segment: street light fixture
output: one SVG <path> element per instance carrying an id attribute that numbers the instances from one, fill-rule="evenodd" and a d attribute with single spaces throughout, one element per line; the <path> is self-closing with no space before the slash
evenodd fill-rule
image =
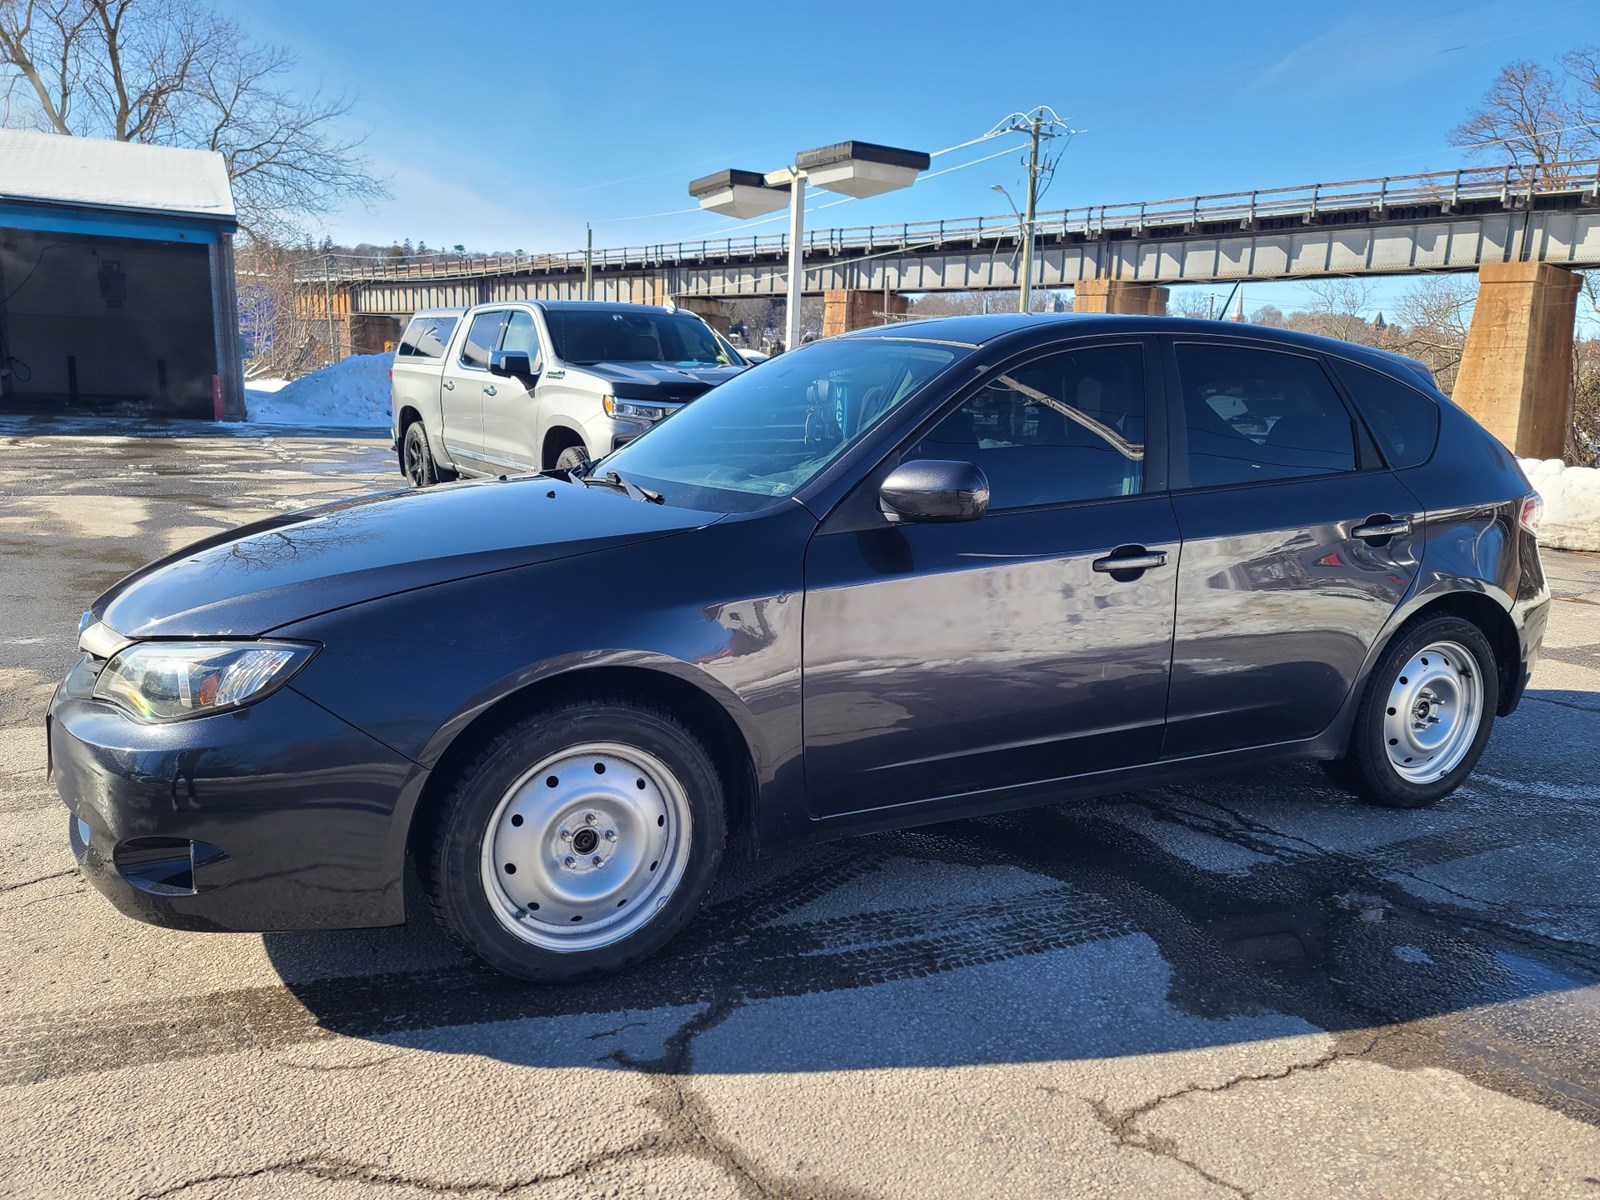
<path id="1" fill-rule="evenodd" d="M 739 170 L 728 170 L 694 180 L 688 187 L 702 209 L 740 220 L 778 211 L 787 202 L 789 209 L 789 263 L 784 347 L 790 350 L 800 343 L 800 303 L 803 291 L 803 255 L 804 203 L 807 183 L 855 198 L 864 198 L 910 186 L 931 161 L 929 154 L 852 140 L 799 153 L 793 166 L 765 174 Z"/>

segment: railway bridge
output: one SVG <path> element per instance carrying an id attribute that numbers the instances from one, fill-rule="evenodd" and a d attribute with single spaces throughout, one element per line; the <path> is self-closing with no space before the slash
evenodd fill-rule
<path id="1" fill-rule="evenodd" d="M 1600 265 L 1600 159 L 1552 165 L 1531 176 L 1511 168 L 1485 167 L 1128 203 L 1092 205 L 1042 213 L 1035 220 L 1034 284 L 1044 289 L 1073 289 L 1078 312 L 1164 313 L 1171 285 L 1450 272 L 1477 272 L 1480 293 L 1454 396 L 1519 455 L 1560 457 L 1570 401 L 1571 336 L 1580 281 L 1573 269 Z M 299 275 L 298 299 L 303 315 L 333 319 L 347 328 L 342 345 L 369 351 L 396 337 L 402 320 L 419 309 L 514 300 L 584 298 L 587 265 L 592 299 L 644 303 L 672 301 L 720 322 L 725 299 L 783 296 L 787 286 L 787 233 L 610 247 L 586 252 L 501 256 L 436 255 L 396 262 L 330 258 Z M 896 318 L 910 293 L 1015 289 L 1020 271 L 1021 223 L 1008 215 L 815 230 L 803 236 L 804 293 L 825 297 L 825 335 Z"/>

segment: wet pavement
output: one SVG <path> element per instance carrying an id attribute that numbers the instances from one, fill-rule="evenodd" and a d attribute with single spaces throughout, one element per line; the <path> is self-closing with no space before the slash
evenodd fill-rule
<path id="1" fill-rule="evenodd" d="M 72 651 L 78 614 L 99 590 L 153 556 L 249 519 L 400 483 L 384 438 L 291 434 L 133 438 L 120 429 L 0 424 L 0 890 L 0 1196 L 241 1197 L 585 1196 L 1600 1196 L 1600 571 L 1600 556 L 1546 553 L 1555 601 L 1545 657 L 1519 714 L 1500 723 L 1475 778 L 1439 809 L 1397 813 L 1358 806 L 1306 764 L 853 841 L 729 866 L 701 917 L 669 951 L 619 979 L 529 990 L 466 963 L 419 913 L 399 929 L 327 934 L 193 935 L 128 922 L 79 880 L 65 842 L 65 815 L 44 777 L 42 710 Z"/>

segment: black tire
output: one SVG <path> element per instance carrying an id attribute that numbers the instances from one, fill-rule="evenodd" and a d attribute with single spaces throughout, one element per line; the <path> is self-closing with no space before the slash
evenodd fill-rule
<path id="1" fill-rule="evenodd" d="M 588 453 L 584 444 L 578 443 L 563 448 L 556 457 L 554 468 L 561 470 L 571 470 L 581 465 L 588 457 Z"/>
<path id="2" fill-rule="evenodd" d="M 415 420 L 407 426 L 403 436 L 400 456 L 402 472 L 412 487 L 417 488 L 427 487 L 439 482 L 440 473 L 433 457 L 426 432 L 421 420 Z"/>
<path id="3" fill-rule="evenodd" d="M 1345 757 L 1323 764 L 1327 774 L 1336 783 L 1368 803 L 1394 808 L 1420 808 L 1435 804 L 1455 790 L 1475 769 L 1491 733 L 1498 702 L 1499 675 L 1492 647 L 1479 627 L 1464 618 L 1444 614 L 1421 617 L 1401 629 L 1385 650 L 1365 685 Z M 1463 648 L 1473 661 L 1465 670 L 1475 673 L 1480 689 L 1475 729 L 1459 760 L 1441 776 L 1420 782 L 1406 778 L 1391 757 L 1385 721 L 1396 715 L 1388 704 L 1405 668 L 1426 648 L 1443 643 Z"/>
<path id="4" fill-rule="evenodd" d="M 445 801 L 423 855 L 423 880 L 434 915 L 457 943 L 500 972 L 529 981 L 561 981 L 617 971 L 637 963 L 660 949 L 694 917 L 719 867 L 726 837 L 723 782 L 696 733 L 666 712 L 617 697 L 563 705 L 524 719 L 491 742 L 461 772 Z M 551 759 L 603 743 L 649 757 L 671 774 L 690 815 L 676 845 L 683 847 L 676 882 L 664 896 L 642 898 L 640 908 L 616 917 L 607 892 L 599 920 L 643 921 L 618 939 L 594 948 L 555 949 L 528 939 L 559 939 L 568 931 L 600 928 L 565 925 L 525 900 L 511 901 L 487 881 L 503 844 L 492 840 L 508 819 L 520 827 L 520 797 L 542 798 Z M 574 807 L 552 800 L 549 813 L 530 818 L 525 829 L 530 846 L 551 846 L 545 831 L 574 824 L 579 838 L 587 836 L 579 810 L 609 802 L 577 799 Z M 573 859 L 540 861 L 543 850 L 524 860 L 524 879 L 544 874 L 557 881 L 572 880 Z M 622 835 L 612 843 L 621 863 L 627 850 L 631 831 L 617 822 Z M 631 772 L 611 772 L 619 794 L 630 795 Z M 616 882 L 655 878 L 619 865 Z M 587 785 L 572 776 L 574 789 L 604 787 L 580 768 Z M 599 887 L 610 886 L 612 877 L 593 876 Z M 585 857 L 597 847 L 578 850 Z M 597 831 L 610 821 L 603 815 Z"/>

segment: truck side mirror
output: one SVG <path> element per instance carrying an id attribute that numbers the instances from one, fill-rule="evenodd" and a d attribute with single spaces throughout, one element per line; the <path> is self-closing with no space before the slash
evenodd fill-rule
<path id="1" fill-rule="evenodd" d="M 523 351 L 496 350 L 491 352 L 488 369 L 492 375 L 507 377 L 527 378 L 535 375 L 530 355 Z"/>

